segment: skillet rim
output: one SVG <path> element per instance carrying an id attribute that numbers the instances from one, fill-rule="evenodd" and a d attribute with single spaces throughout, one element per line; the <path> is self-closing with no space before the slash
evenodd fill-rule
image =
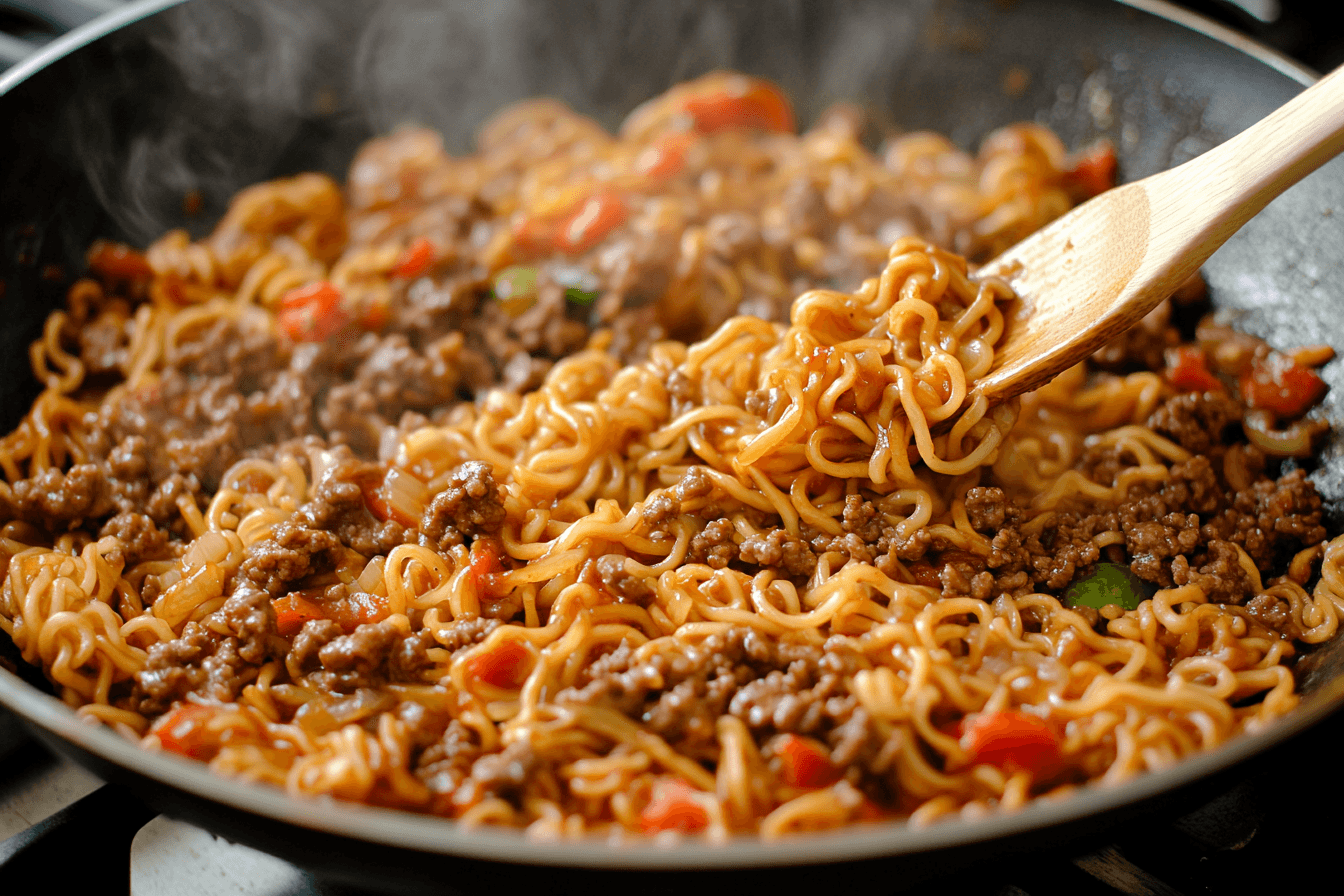
<path id="1" fill-rule="evenodd" d="M 39 730 L 47 741 L 88 766 L 89 757 L 115 765 L 119 772 L 164 785 L 183 795 L 314 832 L 425 854 L 491 862 L 596 870 L 724 870 L 797 866 L 931 854 L 1032 832 L 1043 832 L 1096 816 L 1103 816 L 1194 785 L 1286 743 L 1344 707 L 1344 673 L 1329 680 L 1287 716 L 1262 731 L 1240 737 L 1216 749 L 1114 786 L 1091 785 L 1061 801 L 1037 800 L 1018 812 L 992 815 L 972 821 L 956 818 L 918 828 L 895 820 L 768 841 L 742 836 L 718 843 L 700 839 L 629 838 L 614 842 L 596 837 L 579 841 L 535 841 L 516 831 L 487 828 L 470 829 L 438 817 L 323 798 L 295 798 L 276 788 L 224 778 L 197 762 L 169 754 L 149 752 L 105 727 L 80 718 L 69 707 L 0 667 L 0 704 Z M 138 0 L 60 37 L 0 76 L 1 97 L 50 64 L 127 25 L 182 4 L 188 0 Z M 1123 5 L 1209 37 L 1306 86 L 1319 77 L 1313 70 L 1231 29 L 1161 0 L 1116 0 Z"/>

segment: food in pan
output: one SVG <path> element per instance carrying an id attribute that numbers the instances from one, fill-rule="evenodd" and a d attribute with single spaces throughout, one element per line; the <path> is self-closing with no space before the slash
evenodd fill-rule
<path id="1" fill-rule="evenodd" d="M 859 113 L 839 106 L 798 136 L 789 102 L 770 83 L 720 72 L 676 87 L 631 113 L 617 136 L 552 100 L 525 101 L 485 125 L 475 155 L 451 158 L 428 131 L 403 130 L 363 147 L 344 187 L 313 173 L 247 188 L 207 238 L 170 233 L 144 251 L 104 242 L 31 352 L 43 393 L 0 448 L 0 625 L 72 706 L 155 749 L 189 756 L 238 779 L 560 837 L 596 832 L 777 835 L 875 820 L 969 817 L 1156 769 L 1270 723 L 1295 706 L 1294 658 L 1334 635 L 1344 608 L 1343 540 L 1327 540 L 1320 498 L 1293 458 L 1309 458 L 1326 425 L 1307 414 L 1323 393 L 1324 347 L 1278 351 L 1212 317 L 1197 324 L 1201 288 L 1194 282 L 1123 338 L 1039 391 L 997 408 L 965 397 L 993 361 L 1011 291 L 973 267 L 1113 180 L 1115 159 L 1104 145 L 1070 155 L 1046 129 L 1024 124 L 990 134 L 975 157 L 928 133 L 893 137 L 878 156 L 863 147 Z"/>

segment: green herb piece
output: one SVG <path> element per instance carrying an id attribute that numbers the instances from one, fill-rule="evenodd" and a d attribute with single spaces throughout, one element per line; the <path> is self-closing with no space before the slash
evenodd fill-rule
<path id="1" fill-rule="evenodd" d="M 1085 578 L 1074 582 L 1065 593 L 1064 602 L 1071 607 L 1084 606 L 1100 609 L 1109 605 L 1117 605 L 1126 610 L 1136 610 L 1141 602 L 1151 596 L 1151 586 L 1136 575 L 1126 565 L 1104 562 L 1098 564 L 1094 572 Z"/>
<path id="2" fill-rule="evenodd" d="M 493 289 L 495 299 L 509 317 L 519 317 L 535 304 L 537 299 L 538 270 L 534 266 L 514 265 L 501 270 L 494 280 Z"/>

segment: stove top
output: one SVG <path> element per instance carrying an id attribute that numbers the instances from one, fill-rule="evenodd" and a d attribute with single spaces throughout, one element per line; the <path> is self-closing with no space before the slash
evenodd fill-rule
<path id="1" fill-rule="evenodd" d="M 1320 822 L 1321 808 L 1344 803 L 1344 782 L 1331 759 L 1344 733 L 1344 718 L 1336 717 L 1257 764 L 1228 791 L 1187 816 L 1134 818 L 1117 828 L 1110 843 L 1088 852 L 1034 852 L 1004 868 L 970 869 L 912 891 L 927 896 L 952 892 L 972 896 L 1051 896 L 1207 894 L 1254 892 L 1305 885 L 1284 873 L 1285 855 L 1298 867 L 1326 864 L 1333 858 L 1338 825 Z M 78 766 L 49 752 L 0 709 L 0 881 L 48 879 L 56 867 L 64 889 L 90 896 L 130 891 L 134 896 L 305 896 L 357 896 L 360 891 L 155 812 L 122 787 L 106 784 Z M 1187 0 L 1183 5 L 1218 19 L 1322 72 L 1344 63 L 1344 32 L 1320 24 L 1333 5 L 1309 0 Z M 115 0 L 0 0 L 0 71 L 60 32 L 122 3 Z"/>

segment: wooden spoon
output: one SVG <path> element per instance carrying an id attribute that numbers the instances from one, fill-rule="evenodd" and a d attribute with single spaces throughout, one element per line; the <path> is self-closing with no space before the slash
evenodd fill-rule
<path id="1" fill-rule="evenodd" d="M 1001 277 L 1011 285 L 1021 300 L 1008 308 L 1005 335 L 997 349 L 994 366 L 971 390 L 996 402 L 1036 388 L 1084 358 L 1142 318 L 1199 268 L 1229 237 L 1276 196 L 1344 149 L 1344 67 L 1332 72 L 1261 121 L 1213 149 L 1177 167 L 1102 193 L 1013 247 L 980 269 L 979 274 Z"/>

